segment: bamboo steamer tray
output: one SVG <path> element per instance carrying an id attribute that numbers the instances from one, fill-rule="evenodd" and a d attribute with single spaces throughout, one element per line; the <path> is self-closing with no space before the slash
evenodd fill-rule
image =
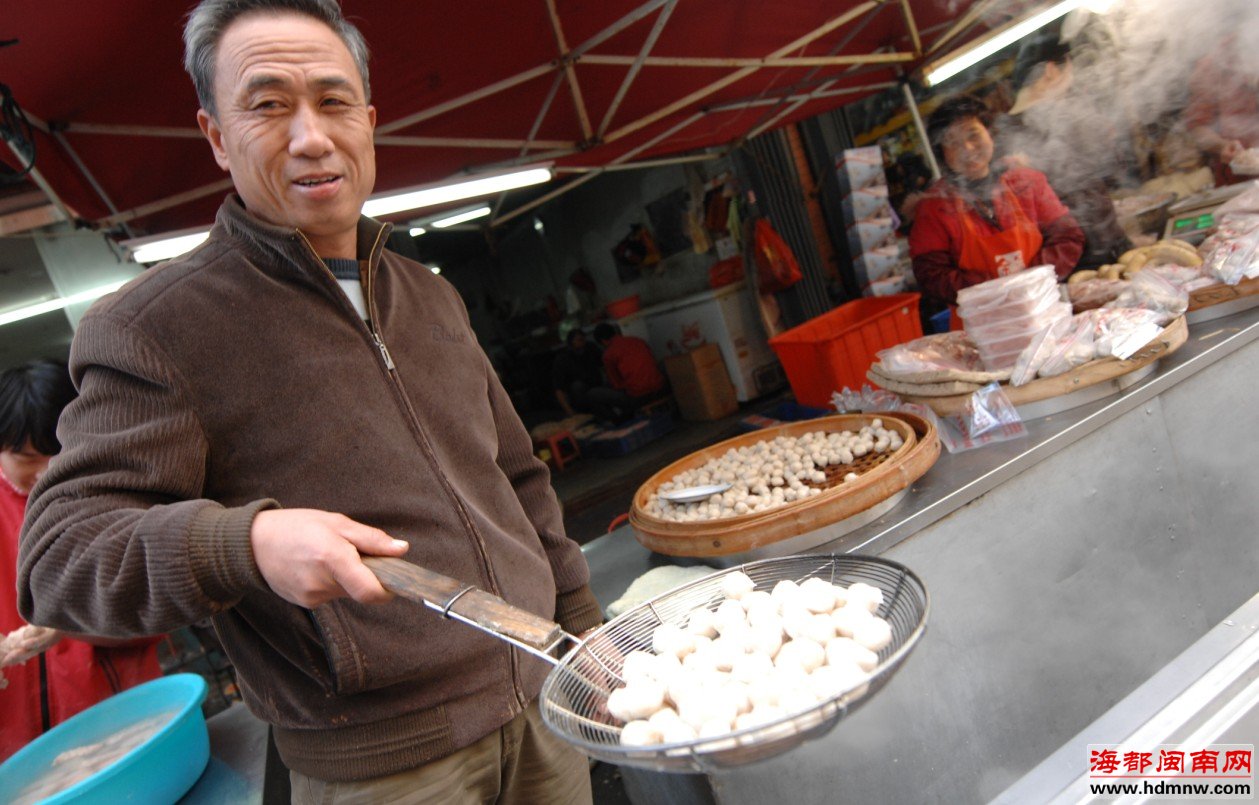
<path id="1" fill-rule="evenodd" d="M 1197 289 L 1189 294 L 1189 304 L 1186 318 L 1190 324 L 1194 324 L 1209 321 L 1259 306 L 1259 277 L 1244 280 L 1233 286 L 1221 283 Z"/>
<path id="2" fill-rule="evenodd" d="M 1073 393 L 1149 369 L 1161 358 L 1176 351 L 1188 340 L 1188 329 L 1185 316 L 1173 320 L 1161 333 L 1125 361 L 1111 357 L 1096 359 L 1058 376 L 1047 378 L 1038 378 L 1017 388 L 1003 383 L 1003 392 L 1016 408 Z M 903 401 L 927 405 L 939 416 L 953 416 L 963 414 L 972 393 L 939 396 L 927 394 L 900 393 Z"/>
<path id="3" fill-rule="evenodd" d="M 822 528 L 865 512 L 907 488 L 933 465 L 940 454 L 940 443 L 933 424 L 919 417 L 899 412 L 897 413 L 844 414 L 788 424 L 731 438 L 690 454 L 659 471 L 640 486 L 633 500 L 629 520 L 639 542 L 652 551 L 672 556 L 711 557 L 745 553 Z M 816 431 L 827 432 L 856 431 L 877 419 L 882 419 L 885 428 L 898 430 L 905 442 L 895 452 L 862 456 L 852 464 L 823 468 L 828 477 L 824 483 L 810 485 L 822 488 L 821 494 L 763 512 L 711 520 L 677 523 L 648 514 L 645 507 L 658 488 L 680 473 L 700 466 L 730 450 L 785 436 L 797 436 Z M 856 472 L 859 477 L 849 483 L 842 480 L 848 472 Z"/>

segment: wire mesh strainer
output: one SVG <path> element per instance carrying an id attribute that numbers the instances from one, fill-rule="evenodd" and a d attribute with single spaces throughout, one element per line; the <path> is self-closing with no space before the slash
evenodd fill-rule
<path id="1" fill-rule="evenodd" d="M 917 642 L 925 628 L 930 603 L 921 579 L 899 563 L 875 557 L 843 555 L 807 555 L 764 560 L 725 570 L 678 588 L 629 611 L 598 630 L 564 657 L 546 679 L 541 696 L 541 709 L 545 722 L 556 733 L 592 757 L 617 764 L 671 772 L 704 772 L 741 765 L 785 752 L 832 729 L 838 721 L 870 698 L 892 675 Z M 663 623 L 682 624 L 693 608 L 711 607 L 725 597 L 721 589 L 723 576 L 742 569 L 760 590 L 769 591 L 781 579 L 801 582 L 813 576 L 847 586 L 859 581 L 881 588 L 885 599 L 877 614 L 889 622 L 892 642 L 879 652 L 879 663 L 867 682 L 805 710 L 766 724 L 711 738 L 645 747 L 621 746 L 619 723 L 605 712 L 608 694 L 623 683 L 620 676 L 624 656 L 637 649 L 650 651 L 654 629 Z"/>

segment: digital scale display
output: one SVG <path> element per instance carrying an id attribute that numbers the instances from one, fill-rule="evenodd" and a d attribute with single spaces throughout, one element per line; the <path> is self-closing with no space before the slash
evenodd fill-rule
<path id="1" fill-rule="evenodd" d="M 1216 223 L 1212 213 L 1201 213 L 1173 219 L 1167 231 L 1166 235 L 1196 244 L 1214 229 Z"/>

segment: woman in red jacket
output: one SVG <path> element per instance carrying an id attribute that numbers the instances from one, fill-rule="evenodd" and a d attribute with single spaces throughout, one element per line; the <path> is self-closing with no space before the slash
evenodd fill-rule
<path id="1" fill-rule="evenodd" d="M 0 373 L 0 762 L 55 725 L 111 695 L 161 675 L 155 652 L 159 637 L 122 642 L 76 635 L 74 640 L 54 630 L 26 625 L 18 615 L 16 601 L 17 542 L 29 493 L 60 448 L 55 427 L 62 409 L 76 396 L 65 365 L 51 362 L 36 362 Z"/>
<path id="2" fill-rule="evenodd" d="M 1060 279 L 1069 275 L 1083 253 L 1084 233 L 1050 187 L 1043 173 L 1024 167 L 1007 167 L 992 164 L 993 144 L 988 127 L 990 115 L 985 105 L 974 96 L 963 95 L 946 100 L 929 118 L 928 137 L 946 172 L 918 205 L 909 243 L 914 273 L 926 297 L 952 306 L 960 289 L 1038 265 L 1053 264 Z M 960 322 L 953 316 L 953 329 L 960 329 Z"/>

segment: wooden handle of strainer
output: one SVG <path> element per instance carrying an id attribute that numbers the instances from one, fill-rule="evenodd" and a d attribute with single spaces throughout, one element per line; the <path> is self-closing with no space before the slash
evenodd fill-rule
<path id="1" fill-rule="evenodd" d="M 404 598 L 424 604 L 448 617 L 455 616 L 495 636 L 544 652 L 565 634 L 560 626 L 539 616 L 511 605 L 499 597 L 451 578 L 398 558 L 365 556 L 362 561 L 377 577 L 386 589 Z"/>

